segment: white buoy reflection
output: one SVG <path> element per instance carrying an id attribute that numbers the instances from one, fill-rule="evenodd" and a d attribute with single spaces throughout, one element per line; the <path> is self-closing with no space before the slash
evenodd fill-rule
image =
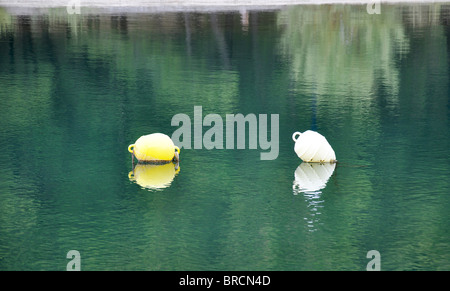
<path id="1" fill-rule="evenodd" d="M 309 215 L 304 218 L 310 231 L 317 231 L 317 225 L 320 224 L 320 220 L 319 216 L 322 212 L 323 204 L 323 199 L 321 198 L 322 190 L 325 188 L 328 181 L 335 169 L 337 163 L 327 163 L 323 164 L 317 163 L 310 163 L 304 162 L 298 166 L 294 173 L 293 190 L 293 195 L 298 195 L 302 194 L 305 199 L 309 211 Z"/>

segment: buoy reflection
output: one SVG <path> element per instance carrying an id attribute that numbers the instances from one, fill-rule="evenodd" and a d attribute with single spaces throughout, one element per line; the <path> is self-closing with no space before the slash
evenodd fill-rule
<path id="1" fill-rule="evenodd" d="M 180 169 L 179 163 L 174 163 L 170 162 L 165 164 L 158 164 L 138 163 L 134 168 L 128 175 L 129 179 L 144 188 L 152 190 L 161 190 L 170 186 L 175 176 L 179 173 Z"/>
<path id="2" fill-rule="evenodd" d="M 307 193 L 316 192 L 324 188 L 335 169 L 337 163 L 326 163 L 322 164 L 318 163 L 308 163 L 304 162 L 299 165 L 295 171 L 294 175 L 295 179 L 293 184 L 294 194 L 298 194 L 300 192 Z"/>
<path id="3" fill-rule="evenodd" d="M 304 162 L 299 165 L 295 171 L 294 176 L 295 178 L 293 182 L 293 194 L 296 195 L 303 194 L 309 213 L 304 219 L 310 231 L 316 231 L 317 227 L 320 223 L 320 215 L 322 211 L 324 201 L 321 197 L 322 191 L 325 188 L 328 181 L 335 169 L 337 163 L 327 163 L 323 164 L 317 163 L 308 163 Z"/>

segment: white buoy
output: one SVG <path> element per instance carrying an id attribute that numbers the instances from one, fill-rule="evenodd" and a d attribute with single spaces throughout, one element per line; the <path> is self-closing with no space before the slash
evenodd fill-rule
<path id="1" fill-rule="evenodd" d="M 336 156 L 334 151 L 324 136 L 314 131 L 308 130 L 302 133 L 296 132 L 291 136 L 295 143 L 294 150 L 300 159 L 306 162 L 311 163 L 336 163 Z"/>

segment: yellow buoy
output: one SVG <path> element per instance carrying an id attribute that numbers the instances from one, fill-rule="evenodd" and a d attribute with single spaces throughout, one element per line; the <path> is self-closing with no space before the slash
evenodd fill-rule
<path id="1" fill-rule="evenodd" d="M 128 150 L 130 152 L 137 158 L 139 162 L 169 162 L 174 160 L 178 161 L 180 151 L 179 147 L 175 146 L 173 142 L 170 137 L 164 134 L 160 133 L 155 133 L 147 135 L 142 136 L 133 144 L 129 145 Z"/>
<path id="2" fill-rule="evenodd" d="M 181 170 L 178 164 L 171 163 L 167 163 L 162 165 L 152 164 L 137 164 L 135 168 L 128 174 L 129 180 L 135 182 L 142 187 L 147 189 L 156 190 L 163 189 L 169 187 L 175 176 Z"/>

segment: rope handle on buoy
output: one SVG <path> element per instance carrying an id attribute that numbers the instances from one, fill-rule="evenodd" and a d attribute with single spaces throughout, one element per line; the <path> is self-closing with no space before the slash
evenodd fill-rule
<path id="1" fill-rule="evenodd" d="M 174 146 L 175 150 L 174 157 L 172 158 L 172 162 L 178 163 L 179 161 L 180 148 L 178 146 Z"/>
<path id="2" fill-rule="evenodd" d="M 296 135 L 300 136 L 302 134 L 299 132 L 294 132 L 292 136 L 293 141 L 296 142 L 298 138 L 299 137 L 295 138 Z"/>

